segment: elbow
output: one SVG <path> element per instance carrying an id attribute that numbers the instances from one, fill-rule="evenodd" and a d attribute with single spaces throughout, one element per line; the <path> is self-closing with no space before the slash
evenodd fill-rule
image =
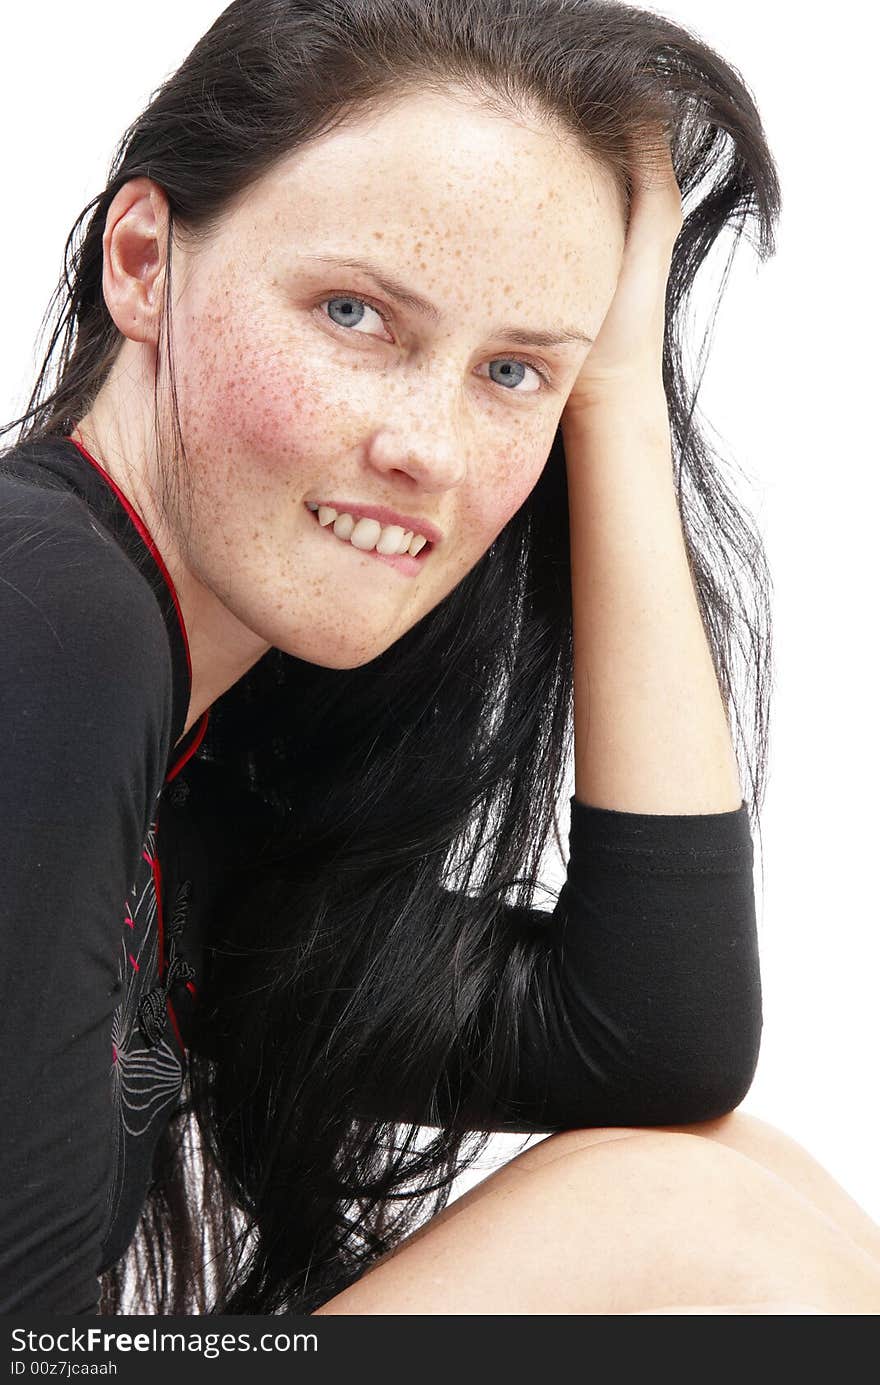
<path id="1" fill-rule="evenodd" d="M 649 1118 L 644 1119 L 645 1124 L 694 1124 L 716 1119 L 731 1112 L 741 1105 L 751 1087 L 757 1065 L 743 1063 L 712 1074 L 678 1074 L 674 1080 L 667 1076 L 658 1083 Z"/>
<path id="2" fill-rule="evenodd" d="M 760 1054 L 763 1021 L 760 986 L 739 994 L 736 1005 L 722 1013 L 697 1014 L 695 1005 L 679 1010 L 679 1022 L 674 1024 L 668 1011 L 664 1023 L 630 1029 L 630 1043 L 618 1055 L 615 1073 L 607 1073 L 609 1093 L 613 1087 L 618 1105 L 624 1107 L 626 1123 L 648 1125 L 682 1125 L 715 1119 L 734 1110 L 742 1103 L 754 1081 Z"/>
<path id="3" fill-rule="evenodd" d="M 723 1002 L 707 1003 L 708 987 L 677 1010 L 678 1022 L 652 1026 L 649 1035 L 643 1029 L 640 1042 L 634 1045 L 645 1080 L 643 1091 L 651 1086 L 652 1123 L 686 1124 L 715 1119 L 733 1111 L 743 1102 L 753 1083 L 759 1062 L 763 1025 L 762 988 L 757 963 L 735 983 L 730 976 Z"/>
<path id="4" fill-rule="evenodd" d="M 683 1061 L 683 1054 L 677 1054 L 674 1061 L 662 1061 L 657 1054 L 645 1064 L 641 1098 L 644 1105 L 642 1121 L 647 1124 L 689 1124 L 715 1119 L 736 1109 L 745 1098 L 753 1083 L 760 1055 L 761 1023 L 759 1015 L 757 1023 L 747 1031 L 736 1035 L 714 1036 L 692 1050 L 688 1059 Z"/>

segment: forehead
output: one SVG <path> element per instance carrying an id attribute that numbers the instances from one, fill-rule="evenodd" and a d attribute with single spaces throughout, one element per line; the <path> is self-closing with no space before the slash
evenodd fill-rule
<path id="1" fill-rule="evenodd" d="M 285 156 L 250 189 L 229 222 L 229 230 L 260 236 L 284 253 L 303 256 L 327 250 L 385 258 L 389 270 L 406 265 L 428 292 L 435 275 L 439 284 L 444 266 L 471 282 L 473 272 L 520 283 L 525 276 L 550 284 L 562 274 L 569 292 L 577 279 L 600 284 L 617 273 L 625 229 L 621 196 L 614 177 L 577 143 L 574 134 L 548 122 L 489 111 L 462 94 L 427 93 L 405 95 L 377 112 L 350 117 L 345 124 Z"/>

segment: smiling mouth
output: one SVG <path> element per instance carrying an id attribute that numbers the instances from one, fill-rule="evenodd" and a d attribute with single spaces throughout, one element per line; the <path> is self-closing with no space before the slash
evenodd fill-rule
<path id="1" fill-rule="evenodd" d="M 321 525 L 317 510 L 312 510 L 307 503 L 305 507 L 313 519 L 316 527 L 326 531 L 334 542 L 350 549 L 366 558 L 373 558 L 395 568 L 400 572 L 410 576 L 416 575 L 420 570 L 422 565 L 432 551 L 434 546 L 429 539 L 415 556 L 409 553 L 399 554 L 382 554 L 374 548 L 368 549 L 359 547 L 348 538 L 343 538 L 335 533 L 333 524 Z"/>

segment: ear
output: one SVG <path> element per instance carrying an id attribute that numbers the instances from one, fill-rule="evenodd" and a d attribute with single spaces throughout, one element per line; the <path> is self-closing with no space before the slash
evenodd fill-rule
<path id="1" fill-rule="evenodd" d="M 126 182 L 115 195 L 108 209 L 103 237 L 103 291 L 108 310 L 120 332 L 132 340 L 157 344 L 166 270 L 165 260 L 168 219 L 168 204 L 166 194 L 155 182 L 145 177 L 137 177 Z"/>

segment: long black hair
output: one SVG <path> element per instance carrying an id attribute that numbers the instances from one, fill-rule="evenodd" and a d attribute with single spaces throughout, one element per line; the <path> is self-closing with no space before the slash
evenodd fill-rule
<path id="1" fill-rule="evenodd" d="M 532 906 L 551 833 L 559 846 L 559 797 L 572 749 L 572 623 L 565 457 L 558 431 L 537 485 L 485 555 L 445 599 L 378 658 L 352 670 L 318 668 L 273 648 L 213 706 L 190 807 L 208 821 L 220 800 L 260 802 L 272 829 L 227 880 L 210 921 L 211 980 L 202 1001 L 209 1044 L 191 1053 L 182 1099 L 157 1148 L 153 1180 L 132 1247 L 103 1277 L 102 1312 L 147 1312 L 308 1313 L 346 1286 L 447 1200 L 452 1180 L 486 1148 L 479 1113 L 486 1094 L 514 1094 L 517 1074 L 516 1017 L 529 991 L 539 993 L 547 939 L 498 926 L 501 905 Z M 18 442 L 69 431 L 94 403 L 123 342 L 102 294 L 102 237 L 108 206 L 125 181 L 144 174 L 163 188 L 169 203 L 164 339 L 171 378 L 172 237 L 210 234 L 234 200 L 302 143 L 403 95 L 456 84 L 505 111 L 542 108 L 612 172 L 626 198 L 628 140 L 661 120 L 672 132 L 672 156 L 686 211 L 670 267 L 663 372 L 672 431 L 674 474 L 689 560 L 754 826 L 764 793 L 770 685 L 770 579 L 761 539 L 695 422 L 696 385 L 687 382 L 680 340 L 687 293 L 722 229 L 732 228 L 731 257 L 746 229 L 761 260 L 773 252 L 780 198 L 777 175 L 753 98 L 739 73 L 690 31 L 652 12 L 608 0 L 233 0 L 123 135 L 104 190 L 84 208 L 68 237 L 56 325 L 26 412 Z M 161 456 L 165 499 L 188 475 L 177 449 Z"/>

